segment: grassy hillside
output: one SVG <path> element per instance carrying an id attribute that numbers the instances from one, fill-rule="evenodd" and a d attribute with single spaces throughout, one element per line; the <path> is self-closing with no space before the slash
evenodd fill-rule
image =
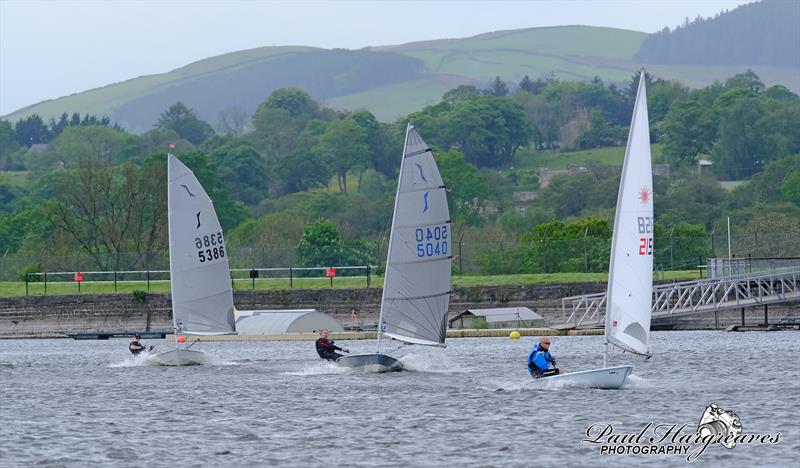
<path id="1" fill-rule="evenodd" d="M 550 170 L 561 170 L 566 169 L 568 165 L 584 165 L 595 164 L 617 166 L 622 166 L 625 150 L 625 146 L 619 146 L 567 152 L 555 153 L 541 151 L 519 150 L 515 158 L 514 167 L 519 170 L 530 169 L 536 169 L 544 167 Z M 661 153 L 662 145 L 654 143 L 651 147 L 652 158 L 657 161 Z"/>
<path id="2" fill-rule="evenodd" d="M 151 128 L 157 116 L 178 99 L 197 110 L 199 116 L 214 126 L 221 110 L 234 105 L 250 114 L 270 92 L 278 87 L 297 86 L 306 90 L 316 99 L 336 108 L 351 110 L 365 107 L 383 121 L 389 121 L 438 101 L 443 93 L 461 84 L 473 84 L 483 88 L 495 75 L 512 83 L 527 75 L 533 78 L 555 75 L 566 80 L 589 80 L 596 76 L 607 82 L 626 83 L 638 66 L 632 59 L 646 37 L 644 33 L 617 29 L 579 26 L 565 26 L 494 32 L 467 38 L 436 40 L 352 51 L 316 49 L 309 47 L 266 47 L 230 53 L 202 60 L 164 74 L 145 76 L 26 107 L 5 117 L 14 121 L 36 112 L 47 120 L 66 111 L 107 115 L 130 130 L 140 132 Z M 679 80 L 692 87 L 700 87 L 744 71 L 743 67 L 671 65 L 648 65 L 650 71 L 660 77 Z M 800 78 L 795 70 L 770 67 L 752 67 L 767 85 L 779 83 L 800 92 Z"/>

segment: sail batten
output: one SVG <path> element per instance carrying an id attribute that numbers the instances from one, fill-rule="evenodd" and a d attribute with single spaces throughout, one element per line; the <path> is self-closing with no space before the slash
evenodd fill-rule
<path id="1" fill-rule="evenodd" d="M 408 125 L 395 202 L 381 305 L 380 330 L 381 335 L 412 343 L 436 346 L 443 346 L 446 335 L 446 321 L 449 299 L 452 249 L 450 216 L 447 202 L 446 191 L 432 153 L 413 126 Z"/>
<path id="2" fill-rule="evenodd" d="M 643 70 L 640 77 L 623 165 L 614 222 L 609 272 L 605 333 L 608 342 L 624 350 L 646 355 L 648 348 L 652 294 L 653 246 L 653 190 L 645 75 Z"/>
<path id="3" fill-rule="evenodd" d="M 173 320 L 176 331 L 187 334 L 210 335 L 234 333 L 235 329 L 233 299 L 227 252 L 221 227 L 211 200 L 191 170 L 173 155 L 168 154 L 168 211 L 171 291 Z"/>

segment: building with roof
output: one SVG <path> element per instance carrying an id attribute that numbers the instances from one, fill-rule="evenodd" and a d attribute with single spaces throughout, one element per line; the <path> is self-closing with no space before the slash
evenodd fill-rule
<path id="1" fill-rule="evenodd" d="M 468 309 L 449 320 L 449 328 L 467 329 L 484 328 L 531 328 L 544 327 L 545 323 L 544 318 L 527 307 L 510 307 L 508 308 Z"/>
<path id="2" fill-rule="evenodd" d="M 236 334 L 247 335 L 279 334 L 288 333 L 317 333 L 324 328 L 334 332 L 344 332 L 342 325 L 330 316 L 314 309 L 296 309 L 294 310 L 272 310 L 236 311 Z"/>

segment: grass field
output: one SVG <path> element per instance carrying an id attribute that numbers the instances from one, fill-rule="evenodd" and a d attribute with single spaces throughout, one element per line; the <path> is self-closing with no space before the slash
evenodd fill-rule
<path id="1" fill-rule="evenodd" d="M 515 157 L 514 165 L 515 169 L 536 169 L 544 167 L 550 170 L 564 170 L 569 165 L 586 165 L 592 163 L 603 165 L 622 165 L 624 157 L 625 147 L 619 146 L 567 152 L 554 153 L 543 151 L 532 152 L 525 149 L 520 150 Z M 652 157 L 657 160 L 661 153 L 662 145 L 654 143 L 651 147 Z"/>
<path id="2" fill-rule="evenodd" d="M 481 276 L 454 276 L 452 282 L 454 287 L 468 287 L 560 283 L 593 282 L 607 282 L 607 273 L 553 273 L 551 274 L 532 274 Z M 331 281 L 325 278 L 294 278 L 292 284 L 293 289 L 323 289 L 331 287 Z M 653 279 L 657 280 L 675 280 L 679 281 L 697 279 L 700 274 L 697 270 L 659 272 Z M 366 288 L 366 277 L 336 277 L 333 282 L 334 289 L 355 289 Z M 260 291 L 273 290 L 289 290 L 289 279 L 260 279 L 255 281 L 255 289 Z M 25 282 L 0 282 L 0 297 L 17 297 L 26 295 Z M 113 283 L 82 283 L 79 294 L 104 294 L 115 293 Z M 78 288 L 76 283 L 48 283 L 46 295 L 57 295 L 78 294 Z M 127 293 L 135 291 L 148 291 L 147 284 L 143 282 L 118 283 L 116 293 Z M 163 293 L 169 291 L 169 282 L 150 282 L 149 293 Z M 29 283 L 29 295 L 45 295 L 43 283 Z M 235 280 L 235 290 L 250 290 L 254 287 L 250 279 Z M 370 287 L 382 287 L 383 277 L 371 277 Z"/>

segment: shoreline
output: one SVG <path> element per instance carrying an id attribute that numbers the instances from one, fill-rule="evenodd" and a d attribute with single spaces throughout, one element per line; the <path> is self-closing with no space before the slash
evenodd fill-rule
<path id="1" fill-rule="evenodd" d="M 469 338 L 500 337 L 509 338 L 509 334 L 513 331 L 518 331 L 521 337 L 540 336 L 594 336 L 603 335 L 603 329 L 598 328 L 575 330 L 560 330 L 549 328 L 499 328 L 495 329 L 447 329 L 447 338 Z M 285 333 L 283 334 L 224 335 L 187 335 L 190 341 L 219 342 L 267 341 L 314 341 L 319 337 L 318 333 Z M 87 340 L 93 341 L 124 338 L 124 334 L 132 335 L 132 332 L 107 332 L 118 336 L 103 338 L 78 338 L 65 334 L 0 335 L 0 340 L 33 339 L 64 339 Z M 345 331 L 343 332 L 332 332 L 330 337 L 336 340 L 374 340 L 377 336 L 377 331 Z M 174 340 L 175 334 L 165 331 L 165 340 Z"/>

